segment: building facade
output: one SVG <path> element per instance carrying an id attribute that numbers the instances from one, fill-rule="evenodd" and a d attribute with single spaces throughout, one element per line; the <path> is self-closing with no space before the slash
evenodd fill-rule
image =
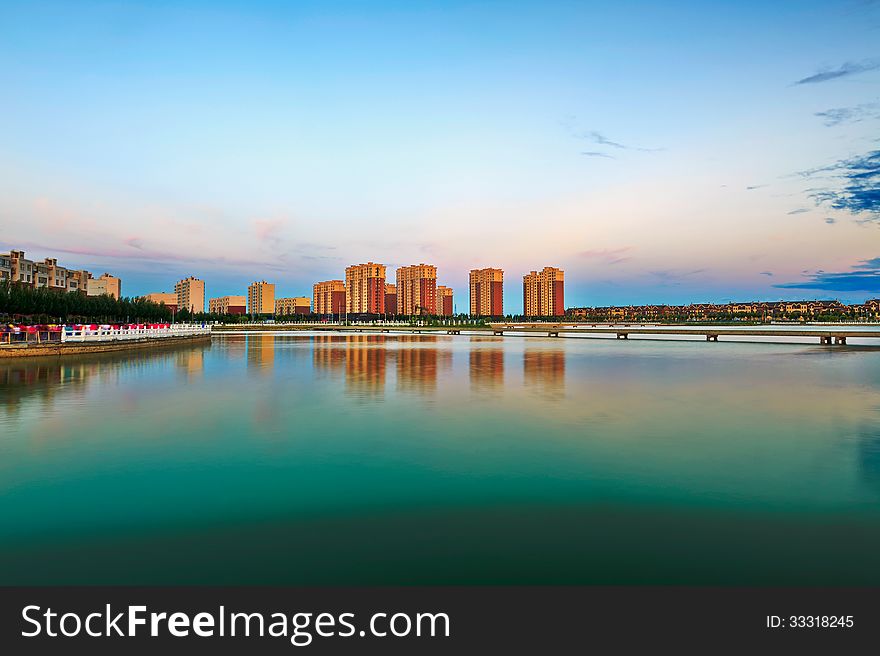
<path id="1" fill-rule="evenodd" d="M 232 315 L 242 315 L 246 313 L 247 307 L 247 300 L 245 296 L 241 295 L 226 295 L 228 296 L 217 297 L 209 299 L 208 307 L 211 314 Z"/>
<path id="2" fill-rule="evenodd" d="M 381 314 L 385 312 L 385 288 L 386 268 L 383 264 L 369 263 L 348 266 L 345 271 L 346 311 L 350 314 Z"/>
<path id="3" fill-rule="evenodd" d="M 454 309 L 453 296 L 453 292 L 452 288 L 445 286 L 437 286 L 437 310 L 436 314 L 443 316 L 452 316 Z"/>
<path id="4" fill-rule="evenodd" d="M 416 315 L 437 315 L 436 290 L 437 269 L 435 265 L 419 264 L 398 268 L 396 274 L 397 305 L 396 314 L 405 316 Z"/>
<path id="5" fill-rule="evenodd" d="M 289 297 L 276 299 L 275 304 L 275 316 L 295 315 L 307 315 L 311 313 L 311 299 L 308 297 Z"/>
<path id="6" fill-rule="evenodd" d="M 204 312 L 205 306 L 205 286 L 204 281 L 191 276 L 179 281 L 175 285 L 175 293 L 177 297 L 177 307 L 178 311 L 186 310 L 193 313 L 200 313 Z"/>
<path id="7" fill-rule="evenodd" d="M 163 304 L 174 312 L 177 310 L 177 295 L 173 293 L 158 292 L 160 293 L 150 293 L 144 296 L 144 300 L 158 304 Z"/>
<path id="8" fill-rule="evenodd" d="M 108 295 L 118 300 L 121 295 L 121 280 L 118 278 L 107 273 L 103 273 L 99 278 L 89 278 L 87 285 L 87 295 L 94 296 Z"/>
<path id="9" fill-rule="evenodd" d="M 470 315 L 475 316 L 503 316 L 503 270 L 494 268 L 470 270 L 469 279 L 470 301 Z"/>
<path id="10" fill-rule="evenodd" d="M 385 305 L 386 313 L 390 314 L 392 313 L 396 313 L 397 303 L 397 289 L 396 284 L 386 283 L 385 286 Z"/>
<path id="11" fill-rule="evenodd" d="M 534 270 L 523 277 L 523 312 L 525 316 L 533 317 L 542 316 L 561 316 L 565 315 L 564 300 L 564 272 L 560 269 L 552 267 L 546 267 L 539 272 Z"/>
<path id="12" fill-rule="evenodd" d="M 247 305 L 249 314 L 273 314 L 275 307 L 275 285 L 264 280 L 252 282 L 248 289 Z"/>
<path id="13" fill-rule="evenodd" d="M 25 258 L 25 252 L 20 250 L 11 250 L 6 253 L 0 253 L 0 280 L 9 280 L 35 287 L 46 287 L 60 291 L 88 293 L 89 281 L 93 279 L 89 271 L 70 269 L 59 266 L 56 258 L 45 258 L 41 263 Z M 119 291 L 121 291 L 121 283 L 119 283 Z"/>
<path id="14" fill-rule="evenodd" d="M 313 287 L 313 306 L 315 314 L 322 315 L 343 314 L 346 310 L 346 293 L 345 282 L 341 280 L 332 280 L 315 283 Z"/>

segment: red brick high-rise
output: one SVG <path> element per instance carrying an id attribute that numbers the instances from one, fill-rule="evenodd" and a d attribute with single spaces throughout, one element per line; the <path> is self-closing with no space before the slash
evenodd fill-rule
<path id="1" fill-rule="evenodd" d="M 469 280 L 470 296 L 470 315 L 475 316 L 503 316 L 503 270 L 494 268 L 470 270 Z"/>

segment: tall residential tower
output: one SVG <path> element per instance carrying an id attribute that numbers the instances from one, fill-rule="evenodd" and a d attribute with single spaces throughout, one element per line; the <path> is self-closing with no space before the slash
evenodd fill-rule
<path id="1" fill-rule="evenodd" d="M 436 294 L 436 286 L 437 268 L 433 265 L 422 264 L 407 266 L 396 269 L 397 315 L 433 315 L 437 313 Z"/>
<path id="2" fill-rule="evenodd" d="M 469 282 L 470 294 L 470 314 L 474 316 L 503 316 L 503 270 L 495 268 L 470 270 Z"/>
<path id="3" fill-rule="evenodd" d="M 530 317 L 545 316 L 561 316 L 565 314 L 564 303 L 564 272 L 560 269 L 552 267 L 546 267 L 539 272 L 534 270 L 523 277 L 523 314 Z"/>
<path id="4" fill-rule="evenodd" d="M 352 265 L 346 268 L 345 272 L 346 310 L 349 314 L 381 314 L 385 312 L 385 285 L 386 269 L 385 265 L 369 262 L 364 264 Z"/>

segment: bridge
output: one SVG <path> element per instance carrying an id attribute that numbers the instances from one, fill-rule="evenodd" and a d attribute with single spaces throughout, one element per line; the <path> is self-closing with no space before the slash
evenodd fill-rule
<path id="1" fill-rule="evenodd" d="M 271 331 L 305 331 L 357 333 L 445 334 L 450 335 L 490 333 L 497 336 L 513 333 L 519 335 L 557 337 L 565 335 L 586 337 L 600 335 L 613 335 L 618 339 L 628 339 L 630 335 L 659 336 L 702 336 L 707 341 L 717 342 L 719 337 L 732 336 L 817 338 L 820 345 L 846 345 L 848 338 L 880 339 L 880 325 L 877 330 L 854 329 L 840 326 L 825 328 L 769 328 L 760 326 L 739 328 L 719 326 L 674 326 L 659 324 L 600 324 L 533 322 L 498 322 L 483 326 L 456 325 L 452 326 L 428 326 L 353 324 L 271 324 L 215 327 L 215 330 L 228 331 L 254 330 Z"/>
<path id="2" fill-rule="evenodd" d="M 492 323 L 490 326 L 494 335 L 502 335 L 506 332 L 545 334 L 550 337 L 558 337 L 562 334 L 590 335 L 595 334 L 614 334 L 617 339 L 628 339 L 630 335 L 669 336 L 705 336 L 706 341 L 718 341 L 719 336 L 799 337 L 811 337 L 818 338 L 821 345 L 847 345 L 847 338 L 861 338 L 880 339 L 880 330 L 871 331 L 867 330 L 811 328 L 796 329 L 755 327 L 751 328 L 700 327 L 657 325 L 631 325 L 600 327 L 594 324 L 556 324 L 537 322 L 533 323 Z"/>

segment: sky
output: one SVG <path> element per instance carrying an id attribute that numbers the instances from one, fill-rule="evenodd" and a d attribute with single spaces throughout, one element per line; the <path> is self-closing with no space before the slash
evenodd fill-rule
<path id="1" fill-rule="evenodd" d="M 505 311 L 522 310 L 522 274 L 548 265 L 565 269 L 567 306 L 831 298 L 854 302 L 880 296 L 880 2 L 866 0 L 773 2 L 482 2 L 185 1 L 1 1 L 0 22 L 0 249 L 22 248 L 32 260 L 55 256 L 62 265 L 120 275 L 125 295 L 171 290 L 175 281 L 191 274 L 206 280 L 206 295 L 245 294 L 248 282 L 263 279 L 276 283 L 276 296 L 310 295 L 314 281 L 341 278 L 348 264 L 372 261 L 387 264 L 390 279 L 397 266 L 425 262 L 438 266 L 438 283 L 454 287 L 456 310 L 467 311 L 467 270 L 491 266 L 505 270 Z"/>

